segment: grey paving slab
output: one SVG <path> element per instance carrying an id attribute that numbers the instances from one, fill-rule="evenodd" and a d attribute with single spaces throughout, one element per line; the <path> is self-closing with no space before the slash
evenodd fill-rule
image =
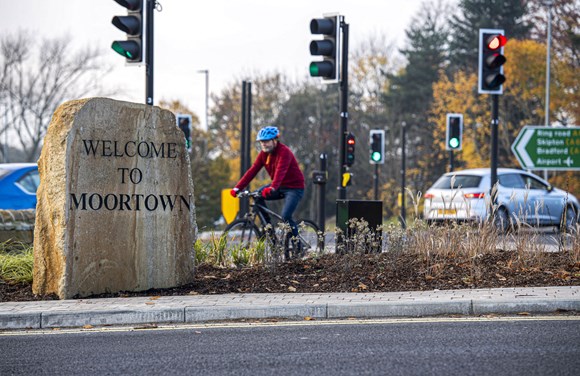
<path id="1" fill-rule="evenodd" d="M 176 308 L 164 307 L 157 309 L 133 309 L 115 308 L 99 310 L 85 311 L 62 312 L 50 311 L 42 314 L 41 323 L 41 328 L 66 327 L 81 327 L 87 325 L 95 326 L 110 325 L 138 324 L 155 323 L 184 323 L 184 308 Z"/>
<path id="2" fill-rule="evenodd" d="M 535 313 L 546 313 L 558 311 L 580 311 L 580 299 L 562 299 L 554 298 L 550 299 L 542 298 L 536 299 L 505 299 L 489 301 L 473 301 L 473 314 L 478 315 L 482 314 L 497 313 L 505 314 L 526 312 Z"/>
<path id="3" fill-rule="evenodd" d="M 580 311 L 580 286 L 554 287 L 413 291 L 376 293 L 313 293 L 194 295 L 161 297 L 141 297 L 0 303 L 0 330 L 13 329 L 95 326 L 104 325 L 124 325 L 154 323 L 186 323 L 218 320 L 255 319 L 278 317 L 293 319 L 302 317 L 325 318 L 425 316 L 447 314 L 475 315 L 493 313 L 517 313 L 521 312 L 542 313 L 564 310 Z"/>
<path id="4" fill-rule="evenodd" d="M 22 312 L 6 313 L 0 312 L 0 329 L 41 329 L 41 313 L 39 312 L 35 313 L 31 312 Z"/>
<path id="5" fill-rule="evenodd" d="M 185 310 L 185 322 L 191 323 L 193 322 L 223 320 L 248 319 L 287 318 L 302 318 L 309 317 L 322 319 L 327 317 L 327 309 L 326 305 L 316 305 L 292 304 L 290 305 L 254 305 L 250 306 L 244 305 L 223 307 L 222 309 L 215 309 L 215 307 L 187 307 Z"/>
<path id="6" fill-rule="evenodd" d="M 445 314 L 460 314 L 469 315 L 471 312 L 471 301 L 467 299 L 460 301 L 425 301 L 393 302 L 382 302 L 339 304 L 328 304 L 327 309 L 327 318 L 333 319 L 338 318 L 361 317 L 373 318 L 380 317 L 417 317 L 438 315 Z"/>

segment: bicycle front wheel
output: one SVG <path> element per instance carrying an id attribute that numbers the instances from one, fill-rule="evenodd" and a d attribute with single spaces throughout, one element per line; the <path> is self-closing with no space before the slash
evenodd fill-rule
<path id="1" fill-rule="evenodd" d="M 312 221 L 307 219 L 301 219 L 297 221 L 298 225 L 299 238 L 302 246 L 302 254 L 313 253 L 321 253 L 324 248 L 324 234 L 320 233 L 318 226 Z"/>
<path id="2" fill-rule="evenodd" d="M 238 245 L 242 248 L 249 249 L 254 243 L 262 238 L 262 234 L 256 224 L 246 219 L 237 219 L 228 225 L 224 231 L 224 234 L 226 238 L 228 245 Z"/>

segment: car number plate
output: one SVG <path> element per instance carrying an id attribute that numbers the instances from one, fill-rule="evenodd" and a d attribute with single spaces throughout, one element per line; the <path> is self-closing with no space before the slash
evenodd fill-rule
<path id="1" fill-rule="evenodd" d="M 438 209 L 438 214 L 441 215 L 454 215 L 456 214 L 456 210 L 454 209 Z"/>

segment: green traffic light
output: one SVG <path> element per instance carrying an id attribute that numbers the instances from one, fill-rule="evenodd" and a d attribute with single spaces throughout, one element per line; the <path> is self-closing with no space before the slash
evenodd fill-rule
<path id="1" fill-rule="evenodd" d="M 111 46 L 112 49 L 119 54 L 132 61 L 140 61 L 141 52 L 140 51 L 140 45 L 134 41 L 114 41 Z"/>
<path id="2" fill-rule="evenodd" d="M 125 57 L 129 59 L 133 59 L 134 57 L 132 53 L 122 47 L 121 43 L 114 41 L 111 47 L 114 51 Z"/>
<path id="3" fill-rule="evenodd" d="M 309 68 L 310 75 L 313 77 L 317 77 L 334 78 L 335 76 L 334 68 L 334 64 L 329 61 L 311 62 Z"/>
<path id="4" fill-rule="evenodd" d="M 319 76 L 319 69 L 318 65 L 314 62 L 312 62 L 309 67 L 310 76 L 315 77 Z"/>
<path id="5" fill-rule="evenodd" d="M 111 46 L 113 50 L 123 56 L 127 56 L 126 53 L 126 51 L 121 47 L 120 43 L 116 42 L 113 42 L 112 46 Z"/>
<path id="6" fill-rule="evenodd" d="M 458 147 L 459 145 L 459 139 L 457 138 L 453 138 L 449 139 L 449 146 L 454 149 Z"/>
<path id="7" fill-rule="evenodd" d="M 380 161 L 381 159 L 381 154 L 378 152 L 373 152 L 371 155 L 371 159 L 376 162 Z"/>

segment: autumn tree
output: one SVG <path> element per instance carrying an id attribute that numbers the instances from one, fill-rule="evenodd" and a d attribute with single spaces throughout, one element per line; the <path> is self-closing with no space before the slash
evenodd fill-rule
<path id="1" fill-rule="evenodd" d="M 169 110 L 176 114 L 188 114 L 192 116 L 192 142 L 190 156 L 190 160 L 194 192 L 197 225 L 200 231 L 205 231 L 209 229 L 213 229 L 214 223 L 221 217 L 221 190 L 228 184 L 230 172 L 228 162 L 224 157 L 211 152 L 215 147 L 214 140 L 209 136 L 209 132 L 203 130 L 200 126 L 199 117 L 178 100 L 169 101 L 165 100 L 161 100 L 159 106 Z"/>
<path id="2" fill-rule="evenodd" d="M 504 67 L 507 80 L 504 84 L 504 94 L 499 97 L 499 150 L 498 161 L 500 167 L 519 167 L 510 147 L 523 126 L 542 124 L 544 113 L 543 103 L 545 83 L 545 46 L 530 40 L 511 40 L 505 47 L 504 53 L 508 60 Z M 456 168 L 490 167 L 490 128 L 491 96 L 477 94 L 477 77 L 475 73 L 457 72 L 451 80 L 444 75 L 434 86 L 434 97 L 432 121 L 436 124 L 432 134 L 437 143 L 439 150 L 430 161 L 425 161 L 425 168 L 436 168 L 442 165 L 446 157 L 444 148 L 445 130 L 445 115 L 449 112 L 464 113 L 464 130 L 463 151 L 456 153 Z M 556 68 L 554 78 L 557 84 L 553 94 L 556 99 L 553 102 L 555 112 L 565 112 L 571 98 L 570 91 L 578 83 L 567 74 L 557 74 L 565 71 L 566 62 L 556 59 L 553 63 Z M 439 173 L 443 172 L 439 167 Z"/>
<path id="3" fill-rule="evenodd" d="M 373 199 L 375 167 L 369 163 L 369 130 L 374 129 L 381 129 L 386 130 L 386 145 L 395 145 L 399 133 L 393 131 L 394 121 L 383 102 L 383 95 L 389 84 L 390 77 L 401 68 L 403 60 L 397 53 L 394 42 L 382 33 L 369 36 L 354 48 L 349 58 L 349 118 L 348 123 L 349 131 L 355 134 L 357 142 L 356 160 L 351 170 L 354 174 L 348 194 L 349 197 Z M 398 159 L 396 149 L 387 146 L 386 152 L 388 163 L 379 166 L 380 171 L 379 176 L 380 196 L 387 199 L 392 196 L 388 190 L 384 190 L 384 185 L 393 180 L 399 169 L 393 160 Z M 384 211 L 388 217 L 392 214 L 386 206 Z"/>
<path id="4" fill-rule="evenodd" d="M 408 179 L 406 184 L 413 192 L 422 191 L 435 172 L 433 169 L 422 169 L 422 161 L 431 160 L 435 148 L 433 144 L 432 131 L 433 125 L 430 121 L 430 110 L 433 99 L 433 93 L 432 84 L 438 80 L 440 72 L 445 68 L 447 60 L 447 42 L 446 16 L 449 12 L 448 6 L 441 2 L 435 3 L 429 3 L 425 2 L 406 31 L 406 39 L 405 48 L 399 50 L 406 61 L 406 66 L 395 74 L 389 75 L 389 85 L 384 94 L 383 100 L 389 114 L 390 123 L 394 126 L 391 131 L 390 150 L 401 150 L 401 123 L 406 122 L 407 142 L 407 172 Z M 400 191 L 399 172 L 401 163 L 399 157 L 397 163 L 392 166 L 391 179 L 384 184 L 385 197 L 396 197 Z M 398 213 L 395 200 L 391 200 L 387 205 L 391 205 L 392 213 Z"/>
<path id="5" fill-rule="evenodd" d="M 424 169 L 432 172 L 430 184 L 443 173 L 448 172 L 449 153 L 445 149 L 446 113 L 459 113 L 463 114 L 464 127 L 463 132 L 463 150 L 459 152 L 454 152 L 454 168 L 458 170 L 462 168 L 473 168 L 489 166 L 489 109 L 486 97 L 477 94 L 477 77 L 474 73 L 470 74 L 462 72 L 456 72 L 450 80 L 445 73 L 441 75 L 440 80 L 433 85 L 434 93 L 434 99 L 430 121 L 435 126 L 432 128 L 434 144 L 434 151 L 430 158 L 419 161 L 419 165 Z"/>
<path id="6" fill-rule="evenodd" d="M 230 161 L 231 172 L 230 185 L 240 178 L 240 160 L 242 81 L 246 80 L 252 83 L 252 131 L 254 136 L 259 128 L 274 123 L 281 110 L 281 105 L 288 98 L 290 85 L 285 77 L 279 73 L 257 73 L 253 76 L 237 79 L 231 82 L 218 94 L 212 94 L 212 101 L 214 105 L 211 109 L 210 133 L 215 140 L 214 151 Z"/>

